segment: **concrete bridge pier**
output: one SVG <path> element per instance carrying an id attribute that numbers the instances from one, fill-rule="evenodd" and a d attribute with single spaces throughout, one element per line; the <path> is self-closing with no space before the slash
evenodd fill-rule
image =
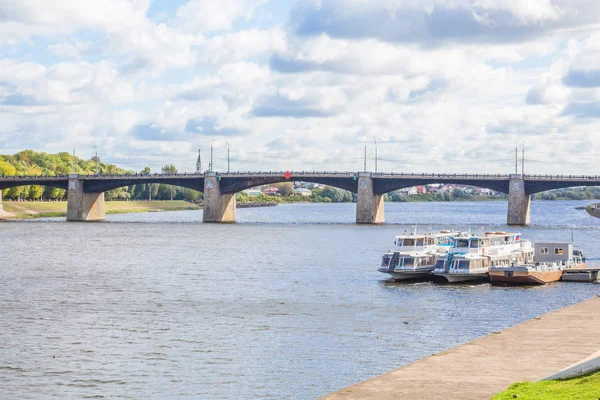
<path id="1" fill-rule="evenodd" d="M 203 206 L 203 221 L 205 222 L 228 223 L 236 222 L 236 205 L 235 194 L 221 194 L 220 185 L 218 178 L 214 172 L 205 172 Z"/>
<path id="2" fill-rule="evenodd" d="M 83 187 L 83 181 L 80 180 L 78 174 L 70 174 L 68 180 L 67 221 L 101 221 L 105 219 L 105 209 L 104 192 L 98 193 L 85 193 Z"/>
<path id="3" fill-rule="evenodd" d="M 526 194 L 525 187 L 525 183 L 522 175 L 512 174 L 510 175 L 508 205 L 507 225 L 517 225 L 524 226 L 530 224 L 530 195 Z"/>
<path id="4" fill-rule="evenodd" d="M 356 213 L 356 224 L 379 224 L 384 223 L 384 206 L 383 195 L 378 195 L 374 194 L 373 180 L 370 174 L 371 173 L 363 172 L 358 175 L 358 187 Z"/>

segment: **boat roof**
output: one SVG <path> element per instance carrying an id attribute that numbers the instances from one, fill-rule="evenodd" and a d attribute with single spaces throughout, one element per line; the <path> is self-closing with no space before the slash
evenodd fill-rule
<path id="1" fill-rule="evenodd" d="M 414 238 L 437 237 L 453 237 L 462 233 L 458 231 L 442 230 L 438 232 L 422 233 L 409 233 L 401 235 L 397 235 L 396 238 Z"/>
<path id="2" fill-rule="evenodd" d="M 522 234 L 519 232 L 510 232 L 494 231 L 492 232 L 486 232 L 483 234 L 472 234 L 462 235 L 460 234 L 453 237 L 453 238 L 460 239 L 479 239 L 488 238 L 501 237 L 512 236 L 517 237 L 515 236 L 519 236 Z"/>

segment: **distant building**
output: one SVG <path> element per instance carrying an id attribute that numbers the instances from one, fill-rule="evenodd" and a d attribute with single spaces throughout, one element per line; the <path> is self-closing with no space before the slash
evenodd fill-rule
<path id="1" fill-rule="evenodd" d="M 415 187 L 417 195 L 422 195 L 427 193 L 427 191 L 425 187 L 423 186 L 417 186 Z"/>
<path id="2" fill-rule="evenodd" d="M 410 187 L 408 188 L 404 188 L 400 189 L 400 193 L 404 195 L 415 195 L 417 194 L 417 190 L 416 187 Z"/>
<path id="3" fill-rule="evenodd" d="M 255 197 L 260 195 L 262 192 L 260 189 L 256 188 L 250 188 L 252 189 L 247 189 L 242 192 L 246 193 L 249 196 Z"/>
<path id="4" fill-rule="evenodd" d="M 308 189 L 304 188 L 299 188 L 295 189 L 295 194 L 307 197 L 312 195 L 312 191 Z"/>
<path id="5" fill-rule="evenodd" d="M 490 189 L 486 188 L 476 188 L 476 193 L 481 196 L 490 196 L 494 195 L 494 191 Z"/>
<path id="6" fill-rule="evenodd" d="M 262 193 L 263 193 L 268 196 L 273 196 L 277 195 L 279 191 L 278 188 L 274 187 L 266 187 L 262 189 Z"/>

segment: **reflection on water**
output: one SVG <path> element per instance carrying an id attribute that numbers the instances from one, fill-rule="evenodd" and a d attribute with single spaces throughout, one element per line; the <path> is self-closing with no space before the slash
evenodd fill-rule
<path id="1" fill-rule="evenodd" d="M 529 288 L 493 287 L 486 283 L 454 285 L 429 282 L 390 283 L 377 271 L 380 255 L 391 247 L 394 236 L 418 223 L 420 231 L 451 226 L 475 231 L 505 229 L 506 202 L 424 203 L 386 204 L 386 226 L 355 226 L 353 205 L 286 205 L 268 208 L 238 210 L 238 225 L 201 224 L 202 212 L 192 211 L 107 216 L 109 223 L 13 222 L 0 224 L 3 264 L 0 274 L 0 399 L 79 398 L 101 396 L 108 398 L 289 398 L 310 399 L 382 373 L 428 355 L 600 293 L 600 284 L 561 283 Z M 572 229 L 575 241 L 590 257 L 600 257 L 600 222 L 574 207 L 590 202 L 532 202 L 532 227 L 522 229 L 523 237 L 534 240 L 570 240 Z"/>

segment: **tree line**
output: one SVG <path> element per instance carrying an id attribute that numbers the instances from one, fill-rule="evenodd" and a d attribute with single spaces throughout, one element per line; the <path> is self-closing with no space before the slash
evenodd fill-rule
<path id="1" fill-rule="evenodd" d="M 67 175 L 73 173 L 83 175 L 101 174 L 102 175 L 135 174 L 135 171 L 122 169 L 113 164 L 105 163 L 95 156 L 88 160 L 82 159 L 65 152 L 54 154 L 25 150 L 13 155 L 0 155 L 0 176 L 52 176 Z M 189 189 L 163 184 L 141 184 L 118 188 L 105 192 L 105 200 L 177 200 L 196 201 L 202 196 L 199 192 Z M 3 199 L 28 201 L 49 200 L 66 200 L 66 191 L 62 189 L 37 185 L 27 185 L 2 190 Z M 171 174 L 178 173 L 177 169 L 172 163 L 162 167 L 160 172 Z M 152 170 L 146 166 L 139 174 L 151 174 Z"/>

